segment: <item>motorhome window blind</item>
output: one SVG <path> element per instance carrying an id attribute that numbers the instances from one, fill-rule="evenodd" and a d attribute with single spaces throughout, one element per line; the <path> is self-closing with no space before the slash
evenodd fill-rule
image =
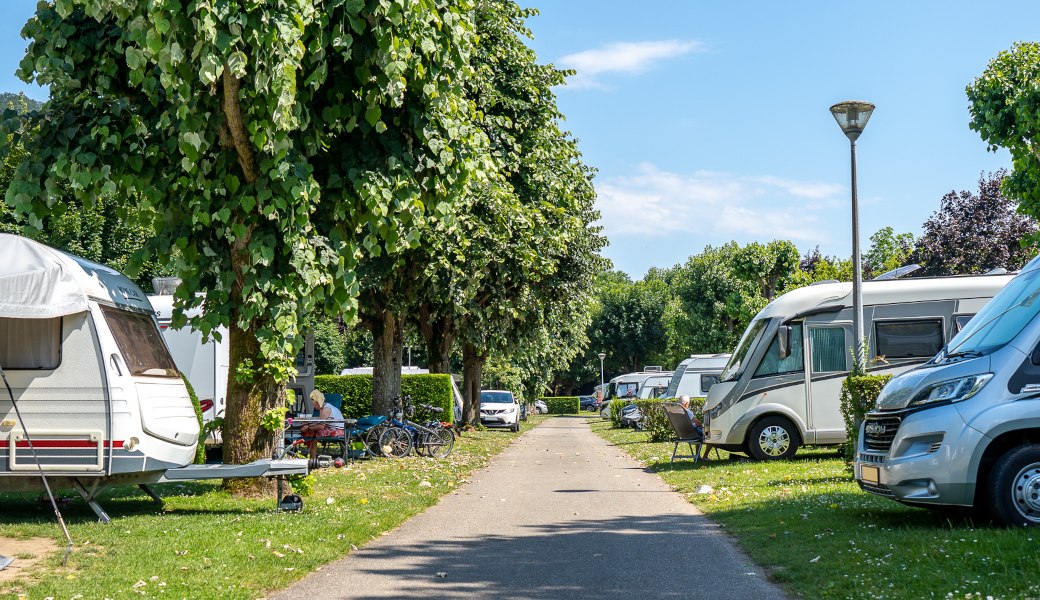
<path id="1" fill-rule="evenodd" d="M 824 328 L 810 328 L 809 331 L 812 348 L 812 369 L 813 373 L 830 372 L 838 372 L 847 370 L 845 339 L 845 331 L 843 327 L 828 327 Z"/>
<path id="2" fill-rule="evenodd" d="M 778 340 L 775 336 L 769 348 L 755 373 L 755 377 L 804 371 L 803 352 L 802 325 L 798 323 L 790 324 L 789 342 L 790 346 L 787 358 L 780 360 Z"/>
<path id="3" fill-rule="evenodd" d="M 877 345 L 876 355 L 891 359 L 922 357 L 931 357 L 936 355 L 943 346 L 943 338 L 942 321 L 938 319 L 889 322 L 880 322 L 875 324 Z"/>
<path id="4" fill-rule="evenodd" d="M 132 375 L 140 376 L 180 377 L 179 372 L 173 359 L 168 352 L 159 330 L 150 316 L 102 306 L 103 312 L 125 361 Z"/>
<path id="5" fill-rule="evenodd" d="M 44 370 L 57 368 L 60 362 L 60 357 L 62 321 L 61 317 L 45 319 L 0 318 L 0 367 L 6 370 Z"/>

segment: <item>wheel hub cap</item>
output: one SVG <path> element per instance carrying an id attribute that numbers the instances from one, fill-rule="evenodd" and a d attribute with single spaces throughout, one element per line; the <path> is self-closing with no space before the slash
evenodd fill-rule
<path id="1" fill-rule="evenodd" d="M 1034 463 L 1021 470 L 1015 478 L 1012 491 L 1016 507 L 1025 518 L 1040 524 L 1040 463 Z"/>
<path id="2" fill-rule="evenodd" d="M 763 452 L 770 456 L 776 457 L 784 454 L 790 446 L 790 437 L 786 430 L 781 427 L 775 426 L 770 426 L 763 430 L 760 436 L 759 445 Z"/>

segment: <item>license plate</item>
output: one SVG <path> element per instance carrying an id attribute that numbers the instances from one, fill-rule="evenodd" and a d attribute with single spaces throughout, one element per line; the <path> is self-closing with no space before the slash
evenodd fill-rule
<path id="1" fill-rule="evenodd" d="M 501 422 L 501 418 L 497 417 L 484 417 L 483 419 L 484 421 L 493 422 Z"/>
<path id="2" fill-rule="evenodd" d="M 862 479 L 865 481 L 876 484 L 879 484 L 879 468 L 870 466 L 862 466 Z"/>

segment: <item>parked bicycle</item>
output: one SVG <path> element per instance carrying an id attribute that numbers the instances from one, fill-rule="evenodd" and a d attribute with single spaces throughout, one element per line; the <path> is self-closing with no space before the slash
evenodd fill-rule
<path id="1" fill-rule="evenodd" d="M 419 454 L 440 458 L 446 457 L 451 453 L 455 440 L 455 435 L 450 425 L 435 419 L 428 420 L 421 424 L 410 420 L 416 413 L 411 397 L 407 396 L 394 398 L 389 422 L 379 438 L 378 446 L 382 455 L 400 458 L 408 455 L 414 447 Z M 427 404 L 419 404 L 420 408 L 432 415 L 440 414 L 444 409 Z"/>

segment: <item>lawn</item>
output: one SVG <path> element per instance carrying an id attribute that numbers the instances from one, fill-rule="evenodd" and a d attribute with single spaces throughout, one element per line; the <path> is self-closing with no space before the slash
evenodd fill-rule
<path id="1" fill-rule="evenodd" d="M 692 460 L 679 460 L 669 466 L 673 443 L 648 443 L 646 433 L 612 429 L 609 423 L 591 418 L 592 430 L 642 462 L 738 539 L 745 552 L 791 592 L 807 598 L 848 598 L 852 599 L 911 598 L 1015 599 L 1040 598 L 1040 529 L 1006 530 L 950 512 L 912 508 L 860 491 L 835 450 L 801 450 L 791 462 L 743 462 L 722 452 L 723 461 L 693 464 Z M 712 486 L 714 493 L 694 494 L 701 485 Z"/>
<path id="2" fill-rule="evenodd" d="M 75 545 L 66 568 L 60 568 L 61 551 L 49 555 L 19 581 L 0 581 L 0 598 L 81 600 L 153 597 L 256 600 L 269 590 L 282 588 L 387 532 L 435 503 L 518 436 L 503 429 L 466 433 L 456 444 L 454 452 L 446 459 L 418 458 L 368 460 L 340 469 L 325 469 L 315 473 L 315 483 L 299 514 L 277 512 L 274 498 L 259 500 L 234 498 L 219 491 L 218 482 L 158 485 L 153 488 L 166 502 L 161 509 L 135 487 L 118 487 L 103 493 L 100 502 L 114 521 L 103 526 L 78 497 L 63 513 Z M 38 508 L 35 494 L 0 494 L 0 537 L 17 538 L 47 537 L 64 549 L 64 540 L 50 508 Z M 521 433 L 530 429 L 548 417 L 540 416 L 522 423 Z M 75 493 L 66 489 L 61 495 L 71 497 Z"/>

